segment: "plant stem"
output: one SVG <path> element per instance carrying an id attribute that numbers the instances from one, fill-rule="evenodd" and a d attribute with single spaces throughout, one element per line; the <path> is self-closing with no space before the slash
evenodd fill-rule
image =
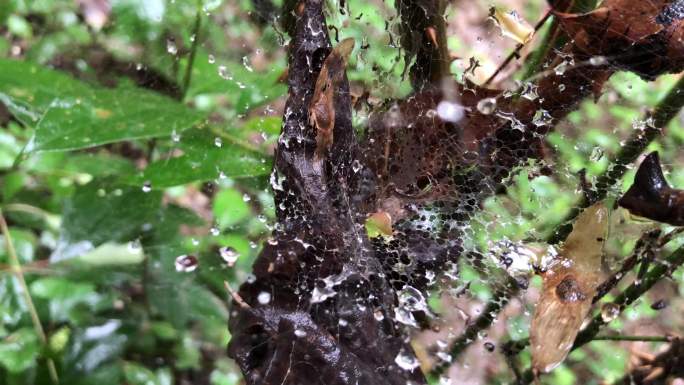
<path id="1" fill-rule="evenodd" d="M 667 336 L 644 336 L 614 335 L 598 335 L 593 337 L 592 341 L 632 341 L 655 342 L 671 342 L 673 337 Z"/>
<path id="2" fill-rule="evenodd" d="M 184 76 L 183 81 L 182 94 L 181 99 L 184 99 L 188 92 L 192 76 L 192 71 L 196 54 L 197 49 L 199 42 L 199 34 L 201 26 L 202 14 L 201 2 L 198 2 L 197 10 L 196 14 L 195 23 L 193 29 L 192 41 L 191 48 L 189 54 Z"/>
<path id="3" fill-rule="evenodd" d="M 509 300 L 519 292 L 519 284 L 509 275 L 507 281 L 503 288 L 496 291 L 493 298 L 485 307 L 478 318 L 471 324 L 466 329 L 464 333 L 451 343 L 450 354 L 454 359 L 460 355 L 470 344 L 478 339 L 478 334 L 489 327 L 503 307 L 505 307 Z M 446 371 L 449 367 L 451 363 L 441 362 L 432 368 L 428 375 L 431 379 L 436 379 Z"/>
<path id="4" fill-rule="evenodd" d="M 42 325 L 28 288 L 19 259 L 16 253 L 8 227 L 1 209 L 0 210 L 0 229 L 3 233 L 5 238 L 6 247 L 10 261 L 11 270 L 17 278 L 20 286 L 36 333 L 45 347 L 48 343 L 47 338 Z M 46 357 L 50 377 L 53 384 L 59 384 L 59 380 L 55 364 L 52 358 Z"/>

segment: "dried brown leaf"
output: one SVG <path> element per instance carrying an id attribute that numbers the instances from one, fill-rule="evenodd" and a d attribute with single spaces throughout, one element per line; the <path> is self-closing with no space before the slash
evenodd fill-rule
<path id="1" fill-rule="evenodd" d="M 602 203 L 597 203 L 584 211 L 579 217 L 560 254 L 560 258 L 554 266 L 543 274 L 543 287 L 540 299 L 536 307 L 530 330 L 530 339 L 533 367 L 536 372 L 543 373 L 549 372 L 563 361 L 569 352 L 583 322 L 590 310 L 593 297 L 602 278 L 600 273 L 603 242 L 608 223 L 608 211 Z"/>

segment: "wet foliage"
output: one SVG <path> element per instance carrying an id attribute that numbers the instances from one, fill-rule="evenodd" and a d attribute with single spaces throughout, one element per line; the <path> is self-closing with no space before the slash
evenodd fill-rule
<path id="1" fill-rule="evenodd" d="M 684 203 L 682 164 L 684 81 L 677 75 L 683 68 L 684 6 L 681 1 L 499 1 L 494 4 L 447 0 L 347 1 L 104 1 L 100 0 L 11 2 L 0 13 L 0 159 L 2 247 L 0 257 L 0 384 L 302 384 L 611 383 L 664 383 L 681 376 L 682 286 Z"/>

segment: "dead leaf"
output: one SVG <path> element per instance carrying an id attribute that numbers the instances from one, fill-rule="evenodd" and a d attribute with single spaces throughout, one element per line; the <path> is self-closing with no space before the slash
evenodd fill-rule
<path id="1" fill-rule="evenodd" d="M 540 299 L 536 307 L 530 330 L 530 341 L 533 369 L 540 374 L 551 371 L 563 361 L 572 347 L 579 330 L 591 307 L 596 290 L 601 281 L 601 262 L 603 243 L 608 224 L 608 211 L 603 203 L 597 203 L 584 211 L 578 218 L 572 231 L 559 254 L 559 259 L 550 269 L 543 274 L 543 287 Z"/>
<path id="2" fill-rule="evenodd" d="M 490 16 L 500 28 L 502 35 L 512 39 L 521 44 L 525 44 L 530 41 L 535 32 L 534 28 L 517 13 L 517 11 L 513 10 L 509 12 L 505 12 L 493 6 L 490 10 Z"/>
<path id="3" fill-rule="evenodd" d="M 309 123 L 315 127 L 316 131 L 316 157 L 320 160 L 333 143 L 333 129 L 335 121 L 335 109 L 333 103 L 335 92 L 339 87 L 344 78 L 346 65 L 350 54 L 354 46 L 354 42 L 353 38 L 347 38 L 338 44 L 327 57 L 324 62 L 316 82 L 312 99 L 309 108 Z"/>

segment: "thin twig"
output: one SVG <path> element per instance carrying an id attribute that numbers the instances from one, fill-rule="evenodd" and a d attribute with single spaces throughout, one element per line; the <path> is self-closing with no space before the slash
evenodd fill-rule
<path id="1" fill-rule="evenodd" d="M 192 71 L 197 49 L 200 40 L 199 35 L 201 26 L 202 14 L 202 8 L 200 2 L 198 2 L 197 10 L 196 14 L 195 23 L 193 29 L 192 42 L 185 71 L 183 82 L 182 94 L 181 99 L 184 99 L 188 92 L 192 76 Z"/>
<path id="2" fill-rule="evenodd" d="M 596 303 L 615 287 L 626 274 L 633 269 L 636 264 L 642 259 L 644 252 L 652 251 L 661 233 L 662 232 L 658 229 L 643 234 L 637 241 L 632 255 L 624 261 L 620 269 L 598 286 L 594 297 L 592 303 Z"/>
<path id="3" fill-rule="evenodd" d="M 674 338 L 671 336 L 644 336 L 620 335 L 597 335 L 592 338 L 592 341 L 631 341 L 654 342 L 671 342 Z"/>
<path id="4" fill-rule="evenodd" d="M 21 264 L 15 250 L 8 226 L 0 208 L 0 228 L 4 234 L 6 247 L 10 261 L 11 269 L 18 281 L 31 318 L 36 333 L 45 347 L 48 343 L 47 338 L 43 328 L 35 306 L 31 297 L 27 283 L 24 276 Z M 53 384 L 59 384 L 59 379 L 54 361 L 50 357 L 46 357 L 47 365 L 50 377 Z"/>
<path id="5" fill-rule="evenodd" d="M 458 357 L 472 342 L 478 340 L 478 334 L 489 327 L 503 307 L 505 307 L 510 299 L 518 293 L 519 289 L 519 285 L 512 277 L 508 276 L 507 282 L 503 287 L 496 291 L 492 299 L 485 307 L 478 318 L 471 324 L 466 329 L 464 333 L 451 343 L 450 351 L 450 355 L 454 358 Z M 427 377 L 436 379 L 444 373 L 449 367 L 451 363 L 441 362 L 432 368 Z"/>

